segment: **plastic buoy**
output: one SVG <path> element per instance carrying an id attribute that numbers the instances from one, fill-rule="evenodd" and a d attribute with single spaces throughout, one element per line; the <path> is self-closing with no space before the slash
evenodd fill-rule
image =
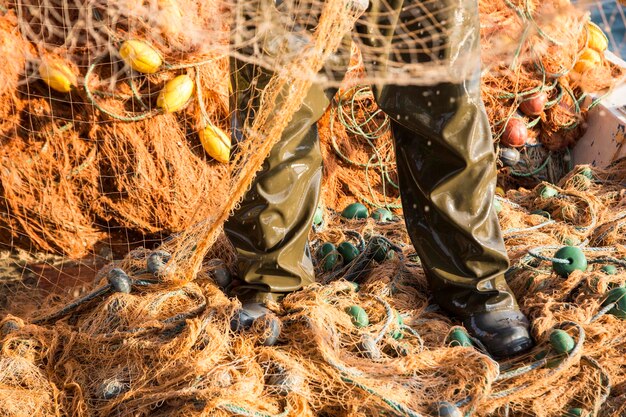
<path id="1" fill-rule="evenodd" d="M 281 324 L 279 318 L 272 314 L 267 314 L 256 320 L 263 320 L 263 327 L 262 325 L 263 333 L 262 337 L 259 341 L 260 344 L 264 346 L 274 346 L 278 341 L 281 331 Z"/>
<path id="2" fill-rule="evenodd" d="M 622 319 L 626 319 L 626 288 L 622 287 L 617 287 L 609 291 L 606 298 L 602 304 L 604 306 L 615 302 L 615 306 L 608 313 Z"/>
<path id="3" fill-rule="evenodd" d="M 69 66 L 62 61 L 50 60 L 43 60 L 38 70 L 40 78 L 51 88 L 62 93 L 69 93 L 77 84 L 77 77 Z"/>
<path id="4" fill-rule="evenodd" d="M 369 325 L 369 320 L 368 316 L 366 312 L 362 307 L 355 305 L 348 307 L 344 310 L 351 318 L 352 322 L 356 327 L 360 328 L 365 327 Z"/>
<path id="5" fill-rule="evenodd" d="M 575 71 L 581 74 L 594 69 L 602 63 L 602 55 L 597 51 L 593 49 L 589 48 L 585 48 L 581 54 L 579 58 L 574 67 L 574 71 Z"/>
<path id="6" fill-rule="evenodd" d="M 437 403 L 437 417 L 463 417 L 462 413 L 458 407 L 451 403 L 446 401 L 442 401 Z"/>
<path id="7" fill-rule="evenodd" d="M 584 176 L 589 179 L 593 180 L 594 178 L 593 170 L 590 168 L 589 167 L 585 167 L 578 173 L 583 176 Z"/>
<path id="8" fill-rule="evenodd" d="M 513 148 L 501 147 L 499 153 L 499 158 L 502 163 L 506 166 L 512 167 L 518 164 L 521 158 L 520 154 L 518 150 Z"/>
<path id="9" fill-rule="evenodd" d="M 229 163 L 231 144 L 231 137 L 218 127 L 208 122 L 203 128 L 198 131 L 198 135 L 201 143 L 206 153 L 219 162 L 224 163 Z"/>
<path id="10" fill-rule="evenodd" d="M 313 220 L 313 224 L 316 226 L 320 226 L 322 224 L 323 220 L 323 210 L 321 207 L 317 207 L 316 211 L 315 212 Z"/>
<path id="11" fill-rule="evenodd" d="M 525 145 L 528 138 L 528 129 L 524 120 L 518 117 L 511 117 L 507 123 L 501 137 L 501 141 L 505 146 L 512 147 L 521 147 Z"/>
<path id="12" fill-rule="evenodd" d="M 548 95 L 543 91 L 532 95 L 524 100 L 520 103 L 519 108 L 521 112 L 528 116 L 538 116 L 542 114 L 545 108 L 545 106 L 548 100 Z"/>
<path id="13" fill-rule="evenodd" d="M 608 38 L 600 28 L 600 27 L 591 21 L 587 23 L 587 31 L 588 37 L 587 42 L 587 46 L 599 52 L 605 51 L 608 47 Z"/>
<path id="14" fill-rule="evenodd" d="M 342 217 L 349 219 L 363 219 L 368 217 L 368 213 L 367 209 L 363 204 L 359 203 L 352 203 L 345 208 L 342 212 Z"/>
<path id="15" fill-rule="evenodd" d="M 601 269 L 601 271 L 608 275 L 615 275 L 617 272 L 617 268 L 613 265 L 604 265 Z"/>
<path id="16" fill-rule="evenodd" d="M 553 270 L 559 275 L 563 277 L 567 277 L 575 270 L 585 271 L 587 268 L 587 261 L 583 252 L 580 248 L 571 246 L 564 246 L 555 253 L 554 257 L 558 259 L 568 260 L 570 263 L 561 263 L 553 262 Z"/>
<path id="17" fill-rule="evenodd" d="M 114 290 L 114 291 L 128 294 L 131 292 L 132 284 L 131 280 L 128 276 L 122 269 L 118 268 L 114 268 L 108 272 L 107 277 L 108 282 Z"/>
<path id="18" fill-rule="evenodd" d="M 325 271 L 329 271 L 333 269 L 336 265 L 338 261 L 338 253 L 335 246 L 331 243 L 324 243 L 321 247 L 319 251 L 319 256 L 321 263 L 322 261 L 322 266 Z"/>
<path id="19" fill-rule="evenodd" d="M 555 197 L 558 195 L 558 191 L 554 188 L 549 186 L 543 186 L 539 191 L 540 197 L 546 199 Z"/>
<path id="20" fill-rule="evenodd" d="M 137 40 L 126 40 L 121 46 L 119 52 L 124 62 L 136 71 L 146 74 L 152 74 L 158 71 L 162 63 L 162 58 L 155 48 L 151 45 L 145 42 Z"/>
<path id="21" fill-rule="evenodd" d="M 395 315 L 397 324 L 397 328 L 392 332 L 392 335 L 393 339 L 397 340 L 401 340 L 402 339 L 404 335 L 403 334 L 402 327 L 404 323 L 401 315 L 398 311 L 394 310 L 393 311 Z"/>
<path id="22" fill-rule="evenodd" d="M 573 338 L 569 334 L 563 330 L 556 329 L 551 332 L 550 337 L 550 342 L 555 351 L 559 353 L 568 353 L 572 351 L 575 346 L 575 342 Z"/>
<path id="23" fill-rule="evenodd" d="M 370 244 L 373 255 L 373 258 L 378 262 L 382 262 L 387 259 L 389 250 L 389 245 L 385 240 L 378 238 L 373 238 Z"/>
<path id="24" fill-rule="evenodd" d="M 506 194 L 505 190 L 501 187 L 497 186 L 495 189 L 495 194 L 501 197 L 505 197 L 506 195 Z"/>
<path id="25" fill-rule="evenodd" d="M 565 417 L 585 417 L 588 415 L 586 411 L 584 409 L 580 408 L 571 408 L 562 416 Z"/>
<path id="26" fill-rule="evenodd" d="M 184 74 L 176 77 L 166 83 L 157 98 L 157 106 L 162 109 L 167 113 L 175 112 L 185 107 L 190 100 L 194 90 L 195 85 L 192 79 L 188 75 Z"/>
<path id="27" fill-rule="evenodd" d="M 343 242 L 337 246 L 337 250 L 342 257 L 345 265 L 352 262 L 360 253 L 356 246 L 349 242 Z"/>
<path id="28" fill-rule="evenodd" d="M 448 336 L 446 340 L 446 344 L 452 347 L 469 347 L 473 346 L 472 342 L 467 332 L 461 329 L 457 328 L 452 331 Z"/>
<path id="29" fill-rule="evenodd" d="M 501 203 L 498 199 L 494 199 L 493 202 L 493 206 L 496 213 L 500 213 L 503 209 L 503 207 Z"/>
<path id="30" fill-rule="evenodd" d="M 392 220 L 393 216 L 392 212 L 387 209 L 383 208 L 378 208 L 372 212 L 371 217 L 375 219 L 376 221 L 381 222 L 387 222 Z"/>

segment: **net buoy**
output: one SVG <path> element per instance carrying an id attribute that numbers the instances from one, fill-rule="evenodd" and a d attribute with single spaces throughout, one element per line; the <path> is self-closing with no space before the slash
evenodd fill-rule
<path id="1" fill-rule="evenodd" d="M 573 350 L 575 346 L 575 342 L 573 338 L 569 334 L 563 330 L 559 329 L 556 329 L 551 332 L 550 337 L 550 343 L 554 350 L 560 353 L 569 353 Z"/>
<path id="2" fill-rule="evenodd" d="M 363 219 L 368 217 L 368 210 L 363 204 L 359 203 L 352 203 L 345 208 L 342 212 L 342 217 L 349 219 Z"/>
<path id="3" fill-rule="evenodd" d="M 349 242 L 343 242 L 337 246 L 337 250 L 342 257 L 345 265 L 352 262 L 360 253 L 356 246 Z"/>
<path id="4" fill-rule="evenodd" d="M 389 254 L 389 246 L 387 242 L 382 239 L 376 238 L 371 241 L 371 248 L 374 260 L 378 262 L 382 262 L 386 260 Z"/>
<path id="5" fill-rule="evenodd" d="M 612 303 L 615 303 L 615 305 L 608 313 L 622 319 L 626 319 L 626 288 L 622 287 L 612 288 L 608 293 L 607 296 L 602 305 L 605 306 Z"/>
<path id="6" fill-rule="evenodd" d="M 539 190 L 539 194 L 541 198 L 547 199 L 555 197 L 559 194 L 557 190 L 555 188 L 548 186 L 544 186 Z"/>
<path id="7" fill-rule="evenodd" d="M 372 212 L 371 217 L 375 219 L 376 221 L 381 222 L 387 222 L 392 220 L 393 218 L 393 214 L 388 209 L 382 208 L 378 208 Z"/>
<path id="8" fill-rule="evenodd" d="M 331 243 L 324 243 L 321 247 L 319 251 L 319 257 L 323 267 L 324 271 L 329 271 L 333 269 L 336 265 L 338 261 L 339 256 L 335 246 Z"/>
<path id="9" fill-rule="evenodd" d="M 473 346 L 472 342 L 467 332 L 462 329 L 457 328 L 452 331 L 448 336 L 446 340 L 446 344 L 452 347 L 469 347 Z"/>
<path id="10" fill-rule="evenodd" d="M 313 223 L 315 226 L 319 226 L 322 224 L 323 220 L 323 210 L 321 207 L 317 207 L 313 218 Z"/>
<path id="11" fill-rule="evenodd" d="M 588 415 L 586 411 L 584 409 L 580 408 L 571 408 L 562 416 L 565 417 L 585 417 Z"/>
<path id="12" fill-rule="evenodd" d="M 576 270 L 585 271 L 587 268 L 587 261 L 583 252 L 580 248 L 572 246 L 564 246 L 555 253 L 554 258 L 559 259 L 568 260 L 570 263 L 563 263 L 553 262 L 553 270 L 562 277 L 567 277 Z"/>
<path id="13" fill-rule="evenodd" d="M 617 268 L 613 265 L 604 265 L 601 269 L 601 271 L 608 275 L 615 275 L 617 272 Z"/>
<path id="14" fill-rule="evenodd" d="M 369 320 L 368 316 L 366 312 L 362 307 L 355 305 L 348 307 L 344 311 L 351 317 L 352 323 L 356 326 L 354 327 L 360 328 L 365 327 L 369 325 Z"/>
<path id="15" fill-rule="evenodd" d="M 183 74 L 167 82 L 157 97 L 157 106 L 162 109 L 167 113 L 175 112 L 185 107 L 192 95 L 194 90 L 194 82 L 188 75 Z"/>
<path id="16" fill-rule="evenodd" d="M 402 331 L 402 327 L 404 323 L 401 315 L 398 311 L 394 310 L 393 311 L 393 312 L 396 318 L 397 327 L 392 333 L 392 338 L 396 340 L 400 340 L 402 339 L 404 335 Z"/>
<path id="17" fill-rule="evenodd" d="M 161 55 L 150 45 L 148 43 L 136 40 L 127 40 L 120 46 L 119 53 L 123 60 L 133 69 L 141 73 L 148 74 L 152 74 L 158 71 L 162 63 Z"/>

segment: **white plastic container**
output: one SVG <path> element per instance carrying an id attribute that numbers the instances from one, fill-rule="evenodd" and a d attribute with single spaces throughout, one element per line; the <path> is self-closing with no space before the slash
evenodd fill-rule
<path id="1" fill-rule="evenodd" d="M 590 164 L 600 167 L 604 167 L 616 160 L 626 156 L 626 79 L 622 79 L 620 84 L 606 96 L 602 98 L 599 104 L 589 111 L 588 115 L 586 132 L 573 149 L 572 155 L 574 164 Z M 626 68 L 626 62 L 613 54 L 607 51 L 605 57 L 617 65 Z"/>

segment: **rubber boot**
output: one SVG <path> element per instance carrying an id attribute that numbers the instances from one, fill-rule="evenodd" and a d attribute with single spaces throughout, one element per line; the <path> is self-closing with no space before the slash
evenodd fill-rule
<path id="1" fill-rule="evenodd" d="M 371 31 L 378 14 L 369 14 L 359 28 L 364 42 L 372 47 L 380 46 L 393 34 L 396 39 L 404 40 L 398 33 L 423 33 L 429 38 L 419 45 L 428 44 L 431 49 L 403 54 L 416 46 L 394 43 L 394 59 L 404 59 L 408 63 L 423 62 L 436 63 L 453 78 L 465 73 L 461 80 L 427 85 L 402 86 L 389 84 L 374 88 L 377 104 L 390 116 L 395 141 L 398 175 L 403 208 L 407 229 L 413 244 L 421 259 L 435 299 L 443 309 L 462 319 L 468 330 L 481 340 L 494 356 L 502 357 L 520 353 L 532 345 L 528 330 L 528 322 L 520 311 L 504 276 L 509 264 L 496 213 L 492 205 L 496 183 L 495 155 L 488 120 L 480 96 L 479 26 L 476 0 L 425 2 L 418 7 L 402 7 L 402 1 L 392 2 L 397 11 L 398 23 L 394 32 L 389 29 L 390 14 L 381 12 L 379 2 L 374 0 L 371 10 L 378 10 L 383 21 Z M 423 27 L 425 14 L 435 21 L 431 27 Z M 385 68 L 379 66 L 374 69 L 384 76 Z"/>
<path id="2" fill-rule="evenodd" d="M 322 170 L 322 160 L 316 123 L 331 103 L 324 90 L 319 85 L 313 84 L 303 102 L 282 134 L 280 141 L 274 146 L 240 205 L 225 225 L 225 232 L 237 250 L 238 258 L 238 276 L 245 283 L 235 288 L 233 293 L 245 302 L 262 302 L 268 299 L 277 299 L 314 281 L 314 267 L 306 249 L 308 235 L 319 200 Z M 244 123 L 252 124 L 260 102 L 260 94 L 273 76 L 272 70 L 231 58 L 231 103 L 235 141 L 240 138 L 240 128 Z M 257 1 L 240 2 L 237 21 L 244 22 L 244 35 L 253 36 L 256 29 L 254 19 L 262 8 L 264 14 L 279 23 L 285 20 L 288 8 L 282 13 L 273 2 Z M 297 37 L 306 32 L 292 25 L 288 27 L 279 24 L 265 32 L 259 42 L 265 56 L 271 56 L 273 45 L 280 44 L 283 49 L 301 44 Z M 282 50 L 283 56 L 295 52 Z M 255 51 L 239 51 L 246 55 Z"/>

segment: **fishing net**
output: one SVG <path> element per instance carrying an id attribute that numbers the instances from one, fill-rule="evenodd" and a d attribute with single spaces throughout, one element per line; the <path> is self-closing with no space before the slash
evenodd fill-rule
<path id="1" fill-rule="evenodd" d="M 6 58 L 0 90 L 2 244 L 18 254 L 3 266 L 11 279 L 1 285 L 0 302 L 0 415 L 305 416 L 435 415 L 445 403 L 477 416 L 557 416 L 576 406 L 596 415 L 613 416 L 625 413 L 624 339 L 621 298 L 607 298 L 608 291 L 625 283 L 623 189 L 626 166 L 622 160 L 605 169 L 569 166 L 568 151 L 583 131 L 586 112 L 599 102 L 591 93 L 611 87 L 621 77 L 621 69 L 603 56 L 589 68 L 575 68 L 590 45 L 588 19 L 582 6 L 563 1 L 480 1 L 484 99 L 498 151 L 510 119 L 521 119 L 529 131 L 518 163 L 501 169 L 500 183 L 509 191 L 498 199 L 501 223 L 513 265 L 509 280 L 525 313 L 532 319 L 537 348 L 527 355 L 497 364 L 476 341 L 460 342 L 452 337 L 462 330 L 431 302 L 426 279 L 403 226 L 388 117 L 377 108 L 369 85 L 386 83 L 431 85 L 465 78 L 460 68 L 472 68 L 470 51 L 462 51 L 452 69 L 440 55 L 440 37 L 457 33 L 440 1 L 412 2 L 402 10 L 431 32 L 417 39 L 408 27 L 399 26 L 390 44 L 378 44 L 366 36 L 354 36 L 352 47 L 347 40 L 356 21 L 361 26 L 366 3 L 346 0 L 295 2 L 236 2 L 179 0 L 115 1 L 20 0 L 2 3 L 0 45 Z M 266 330 L 262 322 L 243 334 L 230 331 L 230 320 L 239 303 L 223 294 L 236 258 L 221 229 L 313 84 L 340 89 L 319 125 L 324 160 L 323 221 L 310 233 L 311 249 L 316 255 L 324 242 L 352 242 L 361 254 L 327 269 L 323 258 L 316 260 L 317 283 L 269 307 L 282 322 L 281 341 L 275 348 L 260 345 Z M 200 141 L 229 129 L 229 58 L 272 72 L 269 82 L 255 91 L 261 105 L 234 145 L 225 163 Z M 567 243 L 585 252 L 592 269 L 562 277 L 552 272 L 555 250 Z M 390 223 L 344 220 L 337 211 L 354 200 L 396 211 Z M 545 110 L 539 116 L 517 115 L 519 104 L 539 91 L 546 94 Z M 573 347 L 565 352 L 548 340 L 556 328 L 571 336 Z M 395 13 L 382 10 L 382 29 L 391 27 Z M 146 58 L 129 63 L 127 46 Z M 415 55 L 419 64 L 406 65 L 403 58 Z M 545 198 L 543 191 L 549 185 L 557 195 Z"/>

